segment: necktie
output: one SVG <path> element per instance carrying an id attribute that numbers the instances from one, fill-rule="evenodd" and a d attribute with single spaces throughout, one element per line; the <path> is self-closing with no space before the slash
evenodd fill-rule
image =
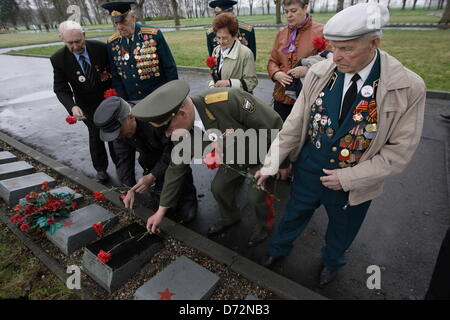
<path id="1" fill-rule="evenodd" d="M 94 86 L 94 78 L 90 64 L 88 63 L 83 55 L 81 55 L 80 58 L 81 61 L 83 66 L 84 73 L 88 82 L 91 87 Z"/>
<path id="2" fill-rule="evenodd" d="M 351 79 L 352 83 L 345 95 L 344 98 L 342 105 L 341 114 L 339 121 L 339 125 L 342 125 L 343 120 L 344 121 L 347 114 L 353 104 L 356 97 L 357 91 L 357 82 L 360 78 L 359 74 L 355 74 Z"/>
<path id="3" fill-rule="evenodd" d="M 127 38 L 127 40 L 129 48 L 131 48 L 132 44 L 132 38 Z"/>

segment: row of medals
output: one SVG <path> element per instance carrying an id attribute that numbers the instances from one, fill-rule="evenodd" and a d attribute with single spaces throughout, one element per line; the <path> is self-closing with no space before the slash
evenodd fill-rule
<path id="1" fill-rule="evenodd" d="M 136 67 L 138 68 L 138 73 L 141 80 L 149 79 L 154 76 L 155 77 L 160 77 L 159 68 L 159 58 L 157 53 L 156 42 L 154 39 L 143 41 L 142 45 L 142 49 L 138 44 L 133 52 L 136 63 Z M 121 72 L 121 67 L 122 65 L 126 66 L 130 57 L 129 53 L 120 54 L 120 49 L 119 45 L 117 45 L 111 49 L 114 51 L 118 51 L 119 55 L 114 57 L 119 70 L 118 74 L 126 78 L 126 74 Z"/>
<path id="2" fill-rule="evenodd" d="M 367 101 L 363 100 L 354 110 L 352 118 L 356 125 L 344 137 L 340 139 L 340 144 L 341 150 L 338 157 L 339 163 L 338 162 L 339 167 L 343 168 L 356 165 L 363 153 L 369 146 L 377 131 L 377 127 L 376 118 L 369 122 L 357 109 L 362 105 L 367 108 Z M 321 149 L 321 136 L 315 139 L 318 135 L 318 133 L 325 133 L 330 140 L 334 134 L 334 130 L 331 126 L 331 119 L 326 115 L 322 115 L 322 112 L 326 109 L 322 106 L 324 93 L 321 92 L 311 108 L 311 114 L 312 126 L 308 131 L 308 135 L 310 136 L 311 142 L 317 149 Z M 375 103 L 374 99 L 369 103 Z M 326 125 L 329 127 L 325 129 Z"/>

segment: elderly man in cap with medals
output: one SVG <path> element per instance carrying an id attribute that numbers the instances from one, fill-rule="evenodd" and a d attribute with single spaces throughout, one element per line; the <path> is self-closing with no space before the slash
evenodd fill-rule
<path id="1" fill-rule="evenodd" d="M 108 39 L 107 43 L 112 75 L 112 86 L 124 100 L 134 103 L 142 99 L 162 84 L 178 78 L 176 65 L 171 52 L 160 30 L 146 25 L 137 24 L 135 15 L 130 8 L 134 1 L 125 2 L 111 2 L 105 3 L 101 6 L 108 11 L 116 28 L 117 32 Z M 134 172 L 135 158 L 135 149 L 121 141 L 114 142 L 118 154 L 126 155 L 126 157 L 118 156 L 117 172 L 122 184 L 131 187 L 136 183 Z"/>
<path id="2" fill-rule="evenodd" d="M 165 135 L 164 128 L 157 128 L 152 126 L 145 122 L 139 121 L 130 114 L 131 110 L 131 106 L 123 99 L 117 96 L 113 96 L 106 99 L 100 104 L 94 116 L 94 122 L 100 129 L 100 136 L 103 141 L 113 141 L 117 139 L 122 140 L 126 139 L 133 141 L 134 145 L 139 153 L 138 161 L 140 165 L 144 170 L 143 175 L 138 181 L 127 193 L 123 201 L 126 208 L 133 208 L 136 192 L 141 194 L 147 191 L 151 187 L 156 191 L 160 191 L 163 185 L 165 172 L 170 162 L 170 157 L 173 144 Z M 171 218 L 180 222 L 188 223 L 195 218 L 197 210 L 197 205 L 196 190 L 193 184 L 193 179 L 191 171 L 189 167 L 186 173 L 186 178 L 180 191 L 180 195 L 179 200 L 169 213 Z"/>
<path id="3" fill-rule="evenodd" d="M 256 61 L 256 46 L 255 33 L 254 28 L 250 25 L 239 21 L 239 29 L 237 37 L 240 42 L 244 45 L 248 47 L 253 53 L 254 58 Z M 233 12 L 233 7 L 238 1 L 222 0 L 216 0 L 209 3 L 209 7 L 213 8 L 216 15 L 218 15 L 224 12 Z M 216 39 L 216 34 L 211 26 L 206 32 L 208 53 L 211 57 L 215 47 L 219 45 Z"/>
<path id="4" fill-rule="evenodd" d="M 89 149 L 93 165 L 97 172 L 96 179 L 100 182 L 106 182 L 109 178 L 107 173 L 108 157 L 104 142 L 99 138 L 99 131 L 93 123 L 93 117 L 98 105 L 102 102 L 104 91 L 111 87 L 111 79 L 109 68 L 107 49 L 105 44 L 98 41 L 85 39 L 85 33 L 81 26 L 76 22 L 69 20 L 61 23 L 59 27 L 59 34 L 65 45 L 50 58 L 54 72 L 54 91 L 58 99 L 72 116 L 84 122 L 88 129 L 89 135 Z M 116 161 L 112 142 L 109 146 L 112 159 Z"/>
<path id="5" fill-rule="evenodd" d="M 280 162 L 288 157 L 294 164 L 294 181 L 290 199 L 272 241 L 268 254 L 262 264 L 270 268 L 278 260 L 289 255 L 294 241 L 304 230 L 316 209 L 323 204 L 326 209 L 329 219 L 322 255 L 323 266 L 320 275 L 320 285 L 325 285 L 334 279 L 338 269 L 346 264 L 345 253 L 358 233 L 372 200 L 382 194 L 383 180 L 403 171 L 410 161 L 420 140 L 423 124 L 426 88 L 422 79 L 416 74 L 402 65 L 397 59 L 378 49 L 382 28 L 389 21 L 389 13 L 386 7 L 375 3 L 363 3 L 346 8 L 331 18 L 324 27 L 324 36 L 329 42 L 333 51 L 333 59 L 320 62 L 312 66 L 306 77 L 303 89 L 282 129 L 273 143 L 266 157 L 263 168 L 255 175 L 261 188 L 266 178 L 276 173 Z"/>
<path id="6" fill-rule="evenodd" d="M 220 165 L 211 185 L 211 190 L 218 204 L 221 217 L 219 221 L 211 226 L 208 231 L 209 236 L 217 235 L 240 220 L 241 216 L 236 203 L 236 196 L 245 179 L 241 174 L 249 171 L 252 175 L 260 166 L 257 156 L 258 150 L 253 150 L 256 154 L 251 153 L 251 148 L 247 148 L 240 153 L 235 151 L 231 160 L 224 156 L 223 152 L 231 149 L 235 150 L 239 136 L 236 132 L 242 132 L 243 137 L 248 129 L 254 129 L 257 139 L 267 139 L 264 154 L 272 140 L 270 132 L 265 136 L 260 136 L 263 131 L 282 128 L 282 120 L 274 110 L 250 94 L 235 88 L 217 88 L 211 89 L 200 95 L 188 97 L 189 86 L 185 81 L 175 80 L 159 88 L 135 106 L 132 111 L 132 115 L 141 120 L 147 121 L 153 126 L 165 128 L 166 136 L 172 136 L 173 142 L 182 137 L 183 142 L 188 136 L 190 144 L 186 148 L 194 148 L 195 158 L 199 158 L 197 152 L 201 152 L 200 156 L 203 160 L 203 151 L 213 150 L 215 159 Z M 173 151 L 171 162 L 166 172 L 158 211 L 147 220 L 147 229 L 152 233 L 157 231 L 167 209 L 176 205 L 193 154 L 191 149 L 189 154 L 185 157 L 185 149 L 180 149 L 183 153 L 183 162 L 175 158 Z M 251 185 L 248 196 L 249 204 L 256 212 L 256 226 L 248 241 L 248 246 L 256 246 L 268 237 L 272 223 L 271 209 L 267 201 L 266 193 Z M 280 169 L 280 178 L 285 179 L 288 174 L 287 169 Z M 181 141 L 174 146 L 175 154 L 178 154 Z M 199 150 L 195 146 L 197 142 L 206 149 Z M 228 167 L 222 165 L 226 160 Z M 253 145 L 262 145 L 260 141 Z M 255 161 L 249 160 L 253 155 Z M 239 160 L 239 155 L 245 158 Z M 228 147 L 222 148 L 223 144 Z"/>

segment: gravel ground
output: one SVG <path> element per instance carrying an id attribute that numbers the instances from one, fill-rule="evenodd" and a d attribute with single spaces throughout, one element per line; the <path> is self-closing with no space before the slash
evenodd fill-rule
<path id="1" fill-rule="evenodd" d="M 215 300 L 229 300 L 244 299 L 248 295 L 254 295 L 261 299 L 278 299 L 273 293 L 262 288 L 233 271 L 223 264 L 217 262 L 196 250 L 187 246 L 181 242 L 161 233 L 164 247 L 138 272 L 124 285 L 118 290 L 110 294 L 82 272 L 81 284 L 83 288 L 87 290 L 95 297 L 102 300 L 124 300 L 133 299 L 134 292 L 147 281 L 173 261 L 182 255 L 186 256 L 220 277 L 220 282 L 210 299 Z M 99 202 L 95 201 L 91 191 L 77 185 L 26 155 L 14 149 L 0 140 L 0 148 L 13 153 L 20 159 L 33 165 L 38 172 L 43 172 L 54 178 L 57 182 L 57 187 L 67 186 L 73 189 L 77 189 L 84 197 L 83 206 L 96 203 L 102 206 L 119 217 L 119 222 L 106 233 L 109 234 L 125 226 L 135 222 L 145 226 L 143 222 L 130 211 L 115 206 L 106 200 Z M 77 265 L 81 267 L 84 249 L 78 250 L 68 256 L 64 254 L 48 240 L 43 232 L 37 231 L 30 236 L 44 250 L 53 257 L 63 266 Z M 4 201 L 0 199 L 0 205 L 9 216 L 14 214 L 13 208 L 8 206 Z"/>

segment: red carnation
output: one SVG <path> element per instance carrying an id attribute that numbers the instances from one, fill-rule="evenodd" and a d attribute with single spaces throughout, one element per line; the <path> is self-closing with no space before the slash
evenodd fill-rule
<path id="1" fill-rule="evenodd" d="M 17 214 L 12 217 L 11 216 L 10 223 L 12 223 L 20 224 L 24 221 L 22 216 L 19 214 Z"/>
<path id="2" fill-rule="evenodd" d="M 208 168 L 212 170 L 217 168 L 220 167 L 220 159 L 219 155 L 216 154 L 215 151 L 211 152 L 212 153 L 207 154 L 204 160 L 204 161 Z"/>
<path id="3" fill-rule="evenodd" d="M 105 99 L 110 97 L 113 96 L 118 96 L 118 94 L 116 90 L 114 89 L 109 89 L 105 91 L 104 92 L 104 97 Z"/>
<path id="4" fill-rule="evenodd" d="M 105 235 L 105 232 L 103 232 L 103 225 L 100 223 L 96 224 L 93 224 L 92 226 L 98 235 L 103 236 Z"/>
<path id="5" fill-rule="evenodd" d="M 216 65 L 217 61 L 215 57 L 207 57 L 206 60 L 206 64 L 209 68 L 213 68 Z"/>
<path id="6" fill-rule="evenodd" d="M 30 226 L 27 224 L 23 224 L 20 226 L 20 230 L 25 232 L 29 232 L 30 230 L 29 231 Z"/>
<path id="7" fill-rule="evenodd" d="M 121 193 L 119 196 L 120 201 L 122 201 L 123 202 L 126 197 L 127 193 Z"/>
<path id="8" fill-rule="evenodd" d="M 44 181 L 41 186 L 41 190 L 45 191 L 48 190 L 49 186 L 48 187 L 49 182 L 48 181 Z"/>
<path id="9" fill-rule="evenodd" d="M 312 43 L 314 48 L 317 49 L 318 52 L 324 51 L 326 48 L 327 43 L 326 42 L 322 37 L 315 37 L 314 39 L 313 37 Z"/>
<path id="10" fill-rule="evenodd" d="M 106 252 L 102 250 L 100 250 L 97 256 L 100 262 L 101 261 L 102 263 L 106 263 L 110 261 L 112 257 L 111 258 L 111 254 Z"/>
<path id="11" fill-rule="evenodd" d="M 30 205 L 28 205 L 25 209 L 23 213 L 24 213 L 25 216 L 31 215 L 33 213 L 37 211 L 37 207 Z"/>
<path id="12" fill-rule="evenodd" d="M 66 122 L 71 125 L 77 123 L 78 119 L 77 121 L 77 118 L 73 117 L 69 115 L 69 116 L 66 117 Z"/>
<path id="13" fill-rule="evenodd" d="M 20 211 L 22 209 L 21 205 L 17 204 L 14 209 L 14 211 Z"/>
<path id="14" fill-rule="evenodd" d="M 105 196 L 100 192 L 96 191 L 95 190 L 93 194 L 96 201 L 101 201 L 105 199 Z"/>
<path id="15" fill-rule="evenodd" d="M 72 205 L 72 209 L 76 209 L 78 206 L 77 202 L 74 202 L 73 200 Z"/>
<path id="16" fill-rule="evenodd" d="M 60 209 L 61 207 L 61 203 L 59 199 L 55 198 L 51 198 L 46 201 L 44 205 L 45 208 L 51 211 L 56 211 Z"/>
<path id="17" fill-rule="evenodd" d="M 47 226 L 48 224 L 49 226 L 54 224 L 55 223 L 55 219 L 48 219 L 46 222 Z"/>

